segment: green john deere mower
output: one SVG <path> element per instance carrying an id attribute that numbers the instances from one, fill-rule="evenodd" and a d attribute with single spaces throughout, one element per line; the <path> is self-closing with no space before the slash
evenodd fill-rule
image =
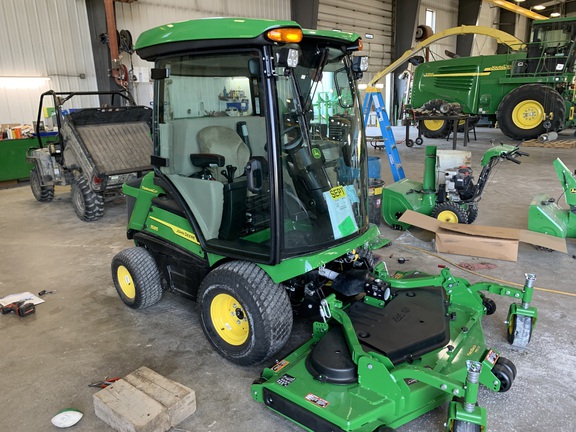
<path id="1" fill-rule="evenodd" d="M 537 317 L 536 309 L 530 305 L 533 276 L 529 276 L 523 289 L 484 283 L 471 285 L 445 269 L 437 276 L 413 272 L 391 276 L 373 251 L 386 243 L 368 217 L 368 184 L 366 147 L 356 82 L 367 65 L 366 58 L 352 55 L 362 47 L 359 35 L 337 31 L 303 30 L 296 22 L 218 18 L 169 24 L 143 33 L 135 46 L 140 57 L 154 62 L 153 172 L 126 184 L 129 237 L 136 245 L 117 254 L 111 262 L 115 287 L 125 304 L 135 309 L 148 307 L 160 300 L 165 289 L 199 302 L 202 329 L 213 347 L 226 359 L 240 365 L 255 365 L 278 357 L 291 332 L 293 316 L 322 316 L 314 326 L 312 339 L 262 374 L 252 387 L 253 398 L 310 430 L 372 430 L 400 425 L 451 399 L 449 430 L 481 430 L 486 424 L 485 411 L 475 404 L 479 383 L 495 391 L 509 389 L 516 373 L 514 365 L 485 344 L 480 323 L 482 316 L 495 311 L 495 303 L 484 296 L 484 291 L 515 298 L 509 313 L 508 341 L 526 347 Z"/>

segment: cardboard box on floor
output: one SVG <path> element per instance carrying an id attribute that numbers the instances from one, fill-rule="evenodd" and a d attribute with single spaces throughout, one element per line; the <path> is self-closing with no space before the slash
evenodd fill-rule
<path id="1" fill-rule="evenodd" d="M 565 239 L 521 229 L 474 225 L 446 223 L 408 209 L 399 220 L 403 222 L 435 233 L 436 250 L 439 252 L 512 261 L 517 260 L 519 242 L 527 243 L 567 253 L 566 243 Z"/>

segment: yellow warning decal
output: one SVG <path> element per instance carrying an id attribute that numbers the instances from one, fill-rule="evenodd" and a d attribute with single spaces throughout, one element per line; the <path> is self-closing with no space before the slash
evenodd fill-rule
<path id="1" fill-rule="evenodd" d="M 149 215 L 149 218 L 171 229 L 174 233 L 174 234 L 194 243 L 199 244 L 198 240 L 194 233 L 184 230 L 176 226 L 165 221 L 159 219 Z"/>
<path id="2" fill-rule="evenodd" d="M 141 186 L 141 188 L 142 190 L 156 194 L 160 193 L 159 192 L 158 190 L 146 187 L 147 186 Z"/>
<path id="3" fill-rule="evenodd" d="M 481 72 L 459 73 L 426 73 L 422 76 L 427 77 L 454 77 L 475 76 L 486 76 L 490 75 L 490 74 L 489 70 L 488 72 Z"/>
<path id="4" fill-rule="evenodd" d="M 332 199 L 335 200 L 346 197 L 346 193 L 345 189 L 341 186 L 336 186 L 329 191 Z"/>

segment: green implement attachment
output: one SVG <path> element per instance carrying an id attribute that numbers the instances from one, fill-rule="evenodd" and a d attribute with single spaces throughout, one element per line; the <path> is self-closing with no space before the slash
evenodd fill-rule
<path id="1" fill-rule="evenodd" d="M 521 300 L 510 308 L 508 340 L 515 345 L 526 346 L 537 317 L 536 309 L 530 306 L 535 277 L 527 274 L 524 289 L 488 283 L 469 284 L 466 280 L 454 277 L 444 268 L 438 277 L 416 272 L 384 276 L 367 283 L 363 298 L 347 305 L 332 295 L 324 300 L 321 307 L 323 322 L 314 323 L 312 339 L 263 372 L 251 387 L 253 398 L 311 431 L 383 431 L 398 427 L 445 403 L 450 402 L 446 431 L 483 430 L 486 426 L 486 411 L 477 405 L 479 384 L 493 391 L 505 392 L 510 389 L 516 374 L 514 364 L 486 345 L 481 324 L 482 316 L 495 312 L 495 302 L 485 297 L 484 291 Z"/>

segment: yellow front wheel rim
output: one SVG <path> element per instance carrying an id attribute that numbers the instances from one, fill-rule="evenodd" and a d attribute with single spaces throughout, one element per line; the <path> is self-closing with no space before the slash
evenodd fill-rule
<path id="1" fill-rule="evenodd" d="M 239 346 L 247 341 L 249 334 L 249 323 L 245 311 L 239 302 L 232 296 L 228 294 L 218 294 L 212 301 L 210 305 L 210 312 L 211 320 L 216 331 L 221 339 L 230 345 Z"/>
<path id="2" fill-rule="evenodd" d="M 445 120 L 424 120 L 424 125 L 427 130 L 432 131 L 437 131 L 443 128 L 445 123 Z"/>
<path id="3" fill-rule="evenodd" d="M 136 290 L 134 282 L 132 277 L 130 273 L 126 267 L 121 265 L 117 270 L 117 279 L 120 287 L 123 293 L 128 299 L 133 300 L 136 295 Z"/>
<path id="4" fill-rule="evenodd" d="M 443 222 L 452 223 L 458 223 L 458 216 L 453 212 L 449 210 L 444 210 L 438 214 L 437 219 Z"/>
<path id="5" fill-rule="evenodd" d="M 517 104 L 514 108 L 512 114 L 512 120 L 515 126 L 521 129 L 527 130 L 536 128 L 545 120 L 545 111 L 543 106 L 538 101 L 532 100 L 526 100 Z"/>

